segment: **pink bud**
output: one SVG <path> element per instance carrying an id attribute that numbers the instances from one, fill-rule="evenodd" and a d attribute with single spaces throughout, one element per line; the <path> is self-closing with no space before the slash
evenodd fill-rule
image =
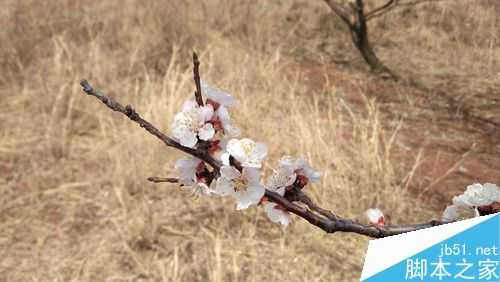
<path id="1" fill-rule="evenodd" d="M 380 225 L 385 225 L 385 220 L 383 212 L 380 209 L 376 208 L 375 209 L 371 208 L 372 209 L 368 209 L 365 213 L 368 219 L 371 224 Z"/>

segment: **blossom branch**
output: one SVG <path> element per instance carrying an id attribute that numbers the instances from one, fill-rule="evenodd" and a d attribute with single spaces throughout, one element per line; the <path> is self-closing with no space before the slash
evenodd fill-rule
<path id="1" fill-rule="evenodd" d="M 424 223 L 400 225 L 389 225 L 385 226 L 377 225 L 368 225 L 355 222 L 351 220 L 338 217 L 332 218 L 321 217 L 310 210 L 306 208 L 298 206 L 285 198 L 274 192 L 266 190 L 265 196 L 277 203 L 283 206 L 286 210 L 299 216 L 328 233 L 343 232 L 350 232 L 374 238 L 380 238 L 400 234 L 449 223 L 441 221 L 434 220 Z"/>
<path id="2" fill-rule="evenodd" d="M 376 238 L 384 237 L 439 225 L 444 223 L 437 221 L 432 221 L 428 223 L 409 225 L 379 226 L 371 225 L 364 225 L 347 219 L 337 218 L 333 213 L 318 206 L 308 197 L 302 192 L 296 194 L 296 200 L 306 204 L 308 208 L 301 207 L 275 192 L 266 189 L 265 196 L 274 202 L 281 205 L 288 211 L 304 219 L 328 233 L 343 232 L 351 232 Z M 130 105 L 124 106 L 107 96 L 95 90 L 86 80 L 82 80 L 80 84 L 83 88 L 83 91 L 89 95 L 95 97 L 104 103 L 111 110 L 120 112 L 158 138 L 166 145 L 182 151 L 188 154 L 198 158 L 209 164 L 217 171 L 220 169 L 221 165 L 220 161 L 216 160 L 204 151 L 185 147 L 180 144 L 160 131 L 150 123 L 142 118 Z M 168 178 L 150 177 L 148 180 L 155 183 L 164 182 L 177 183 L 176 179 Z M 319 215 L 313 212 L 319 213 Z"/>
<path id="3" fill-rule="evenodd" d="M 294 160 L 287 158 L 280 159 L 280 169 L 275 171 L 267 186 L 261 185 L 258 175 L 262 160 L 267 156 L 267 148 L 265 144 L 257 143 L 249 139 L 231 139 L 224 146 L 220 140 L 211 139 L 216 130 L 230 129 L 229 116 L 223 105 L 234 105 L 234 99 L 227 93 L 204 86 L 204 92 L 211 98 L 204 107 L 201 95 L 201 83 L 199 75 L 199 63 L 197 55 L 193 53 L 193 70 L 196 87 L 195 98 L 202 102 L 195 105 L 186 103 L 182 113 L 177 115 L 174 122 L 182 134 L 181 143 L 163 133 L 143 118 L 129 105 L 125 106 L 96 90 L 84 79 L 80 83 L 85 93 L 98 99 L 110 109 L 122 113 L 162 141 L 166 145 L 191 155 L 194 159 L 181 159 L 176 162 L 176 167 L 181 173 L 181 178 L 149 177 L 148 181 L 156 183 L 178 183 L 182 186 L 192 186 L 195 194 L 225 196 L 238 191 L 238 204 L 237 209 L 245 209 L 252 205 L 262 204 L 270 219 L 285 226 L 289 224 L 288 213 L 293 213 L 328 233 L 349 232 L 376 238 L 391 236 L 448 223 L 458 219 L 455 215 L 464 210 L 473 212 L 480 215 L 500 210 L 500 190 L 494 184 L 476 185 L 469 186 L 466 194 L 454 199 L 454 205 L 446 209 L 443 221 L 433 220 L 425 223 L 398 225 L 385 225 L 383 214 L 375 208 L 369 216 L 371 224 L 363 224 L 338 216 L 331 211 L 320 207 L 301 190 L 309 183 L 319 181 L 320 174 L 310 167 L 304 159 Z M 186 147 L 182 142 L 187 132 L 195 139 L 191 147 Z M 217 180 L 215 191 L 209 187 Z M 223 150 L 216 160 L 215 153 Z M 372 215 L 379 219 L 372 221 Z M 478 199 L 473 199 L 478 195 L 483 195 Z M 207 164 L 213 168 L 208 170 Z M 191 130 L 197 130 L 195 135 Z M 174 133 L 174 139 L 179 137 Z M 210 125 L 207 132 L 206 125 Z M 206 132 L 201 132 L 201 127 Z"/>
<path id="4" fill-rule="evenodd" d="M 215 169 L 220 168 L 221 164 L 218 160 L 213 159 L 210 155 L 203 151 L 191 148 L 185 147 L 163 133 L 149 122 L 145 120 L 129 105 L 125 106 L 125 107 L 111 98 L 95 90 L 86 80 L 82 80 L 79 84 L 83 87 L 83 91 L 89 95 L 95 97 L 104 103 L 110 109 L 121 113 L 127 116 L 128 118 L 137 123 L 151 134 L 155 136 L 159 139 L 166 145 L 177 149 L 202 160 L 211 165 Z"/>

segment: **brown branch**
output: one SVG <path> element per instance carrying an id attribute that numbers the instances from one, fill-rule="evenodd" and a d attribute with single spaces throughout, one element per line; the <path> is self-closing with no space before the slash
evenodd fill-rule
<path id="1" fill-rule="evenodd" d="M 324 0 L 324 1 L 330 8 L 343 22 L 349 26 L 349 28 L 352 28 L 354 24 L 351 20 L 349 14 L 347 10 L 333 0 Z"/>
<path id="2" fill-rule="evenodd" d="M 193 71 L 194 81 L 196 86 L 195 97 L 197 102 L 199 106 L 203 106 L 203 102 L 201 89 L 201 85 L 199 71 L 199 67 L 200 63 L 197 55 L 194 51 L 193 53 Z"/>
<path id="3" fill-rule="evenodd" d="M 82 80 L 79 84 L 83 87 L 83 91 L 89 95 L 97 98 L 103 102 L 110 109 L 121 113 L 127 116 L 128 118 L 137 123 L 151 134 L 158 138 L 166 145 L 177 149 L 202 160 L 211 165 L 215 169 L 219 169 L 221 165 L 220 161 L 212 158 L 208 153 L 201 150 L 185 147 L 160 131 L 150 123 L 142 118 L 130 105 L 124 106 L 114 100 L 95 90 L 93 88 L 86 80 Z"/>
<path id="4" fill-rule="evenodd" d="M 334 219 L 319 216 L 308 209 L 299 206 L 293 203 L 276 193 L 268 190 L 266 190 L 265 196 L 269 199 L 279 204 L 285 208 L 290 212 L 295 214 L 303 218 L 313 225 L 318 227 L 328 233 L 343 232 L 350 232 L 375 238 L 380 238 L 409 232 L 432 227 L 448 223 L 449 222 L 435 221 L 435 220 L 425 223 L 401 225 L 390 225 L 386 226 L 372 225 L 368 225 L 355 222 L 351 220 L 337 217 Z"/>
<path id="5" fill-rule="evenodd" d="M 156 177 L 152 176 L 154 177 L 148 177 L 147 180 L 151 182 L 157 183 L 161 183 L 165 182 L 170 183 L 179 183 L 179 179 L 177 178 L 172 178 Z"/>
<path id="6" fill-rule="evenodd" d="M 370 20 L 381 16 L 398 8 L 406 7 L 411 6 L 416 6 L 420 4 L 435 2 L 440 2 L 445 1 L 447 0 L 417 0 L 406 2 L 401 2 L 397 0 L 394 4 L 384 8 L 385 9 L 380 9 L 376 12 L 377 9 L 366 14 L 366 20 L 368 21 Z"/>
<path id="7" fill-rule="evenodd" d="M 322 208 L 317 205 L 303 192 L 302 192 L 301 188 L 296 185 L 293 185 L 292 191 L 288 192 L 285 196 L 285 198 L 293 202 L 296 201 L 300 202 L 304 204 L 310 209 L 315 212 L 331 220 L 337 220 L 337 216 L 332 212 L 328 210 Z"/>
<path id="8" fill-rule="evenodd" d="M 388 8 L 393 4 L 396 4 L 397 6 L 398 0 L 388 0 L 386 3 L 378 7 L 373 9 L 373 10 L 366 13 L 365 14 L 366 18 L 368 18 L 372 15 L 377 13 Z"/>

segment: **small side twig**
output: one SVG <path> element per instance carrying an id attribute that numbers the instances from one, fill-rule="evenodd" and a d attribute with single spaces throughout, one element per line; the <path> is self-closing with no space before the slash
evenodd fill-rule
<path id="1" fill-rule="evenodd" d="M 331 220 L 336 220 L 338 219 L 336 215 L 332 212 L 328 210 L 322 208 L 315 204 L 300 188 L 295 185 L 292 187 L 293 190 L 286 194 L 286 198 L 292 201 L 292 202 L 295 201 L 300 202 L 304 204 L 310 209 L 315 212 Z"/>
<path id="2" fill-rule="evenodd" d="M 152 176 L 154 177 L 148 177 L 147 180 L 151 182 L 157 183 L 161 183 L 165 182 L 170 183 L 179 183 L 179 179 L 177 178 L 170 178 L 160 177 L 156 177 Z"/>
<path id="3" fill-rule="evenodd" d="M 201 84 L 199 72 L 199 68 L 200 62 L 196 53 L 194 51 L 193 54 L 193 71 L 194 81 L 196 86 L 195 97 L 196 101 L 199 106 L 203 106 L 204 105 L 202 97 L 201 86 Z"/>

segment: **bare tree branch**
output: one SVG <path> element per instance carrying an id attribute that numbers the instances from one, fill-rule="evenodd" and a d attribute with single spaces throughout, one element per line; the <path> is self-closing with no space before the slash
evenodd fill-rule
<path id="1" fill-rule="evenodd" d="M 326 4 L 330 7 L 333 12 L 343 20 L 345 24 L 347 24 L 351 29 L 354 24 L 351 20 L 349 14 L 349 12 L 343 7 L 339 4 L 333 0 L 324 0 Z"/>
<path id="2" fill-rule="evenodd" d="M 158 183 L 166 182 L 169 183 L 179 183 L 179 179 L 177 178 L 171 178 L 157 177 L 151 176 L 153 177 L 148 177 L 147 180 L 151 182 Z"/>
<path id="3" fill-rule="evenodd" d="M 400 2 L 400 0 L 396 0 L 394 4 L 395 5 L 390 5 L 382 9 L 376 9 L 366 14 L 366 20 L 368 21 L 375 18 L 379 17 L 396 9 L 399 8 L 411 6 L 415 6 L 421 4 L 434 2 L 438 2 L 447 1 L 445 0 L 417 0 L 406 2 Z"/>
<path id="4" fill-rule="evenodd" d="M 372 15 L 377 13 L 388 8 L 393 4 L 396 4 L 397 6 L 398 0 L 389 0 L 386 3 L 378 7 L 373 9 L 373 10 L 366 13 L 365 12 L 365 17 L 368 18 Z"/>
<path id="5" fill-rule="evenodd" d="M 201 85 L 199 71 L 199 67 L 200 63 L 197 55 L 196 52 L 193 52 L 193 74 L 196 87 L 195 96 L 196 101 L 199 106 L 203 106 L 203 102 L 201 89 Z"/>

